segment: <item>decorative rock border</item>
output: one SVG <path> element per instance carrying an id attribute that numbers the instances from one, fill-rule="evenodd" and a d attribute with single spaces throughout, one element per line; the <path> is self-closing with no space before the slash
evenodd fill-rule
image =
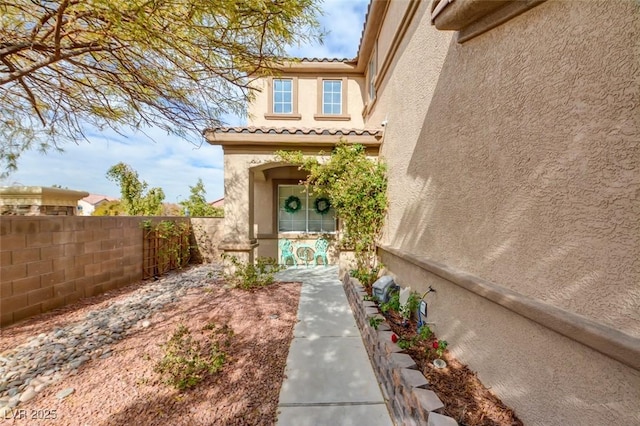
<path id="1" fill-rule="evenodd" d="M 82 365 L 90 360 L 106 359 L 113 354 L 111 346 L 141 328 L 148 328 L 151 324 L 150 318 L 168 304 L 178 302 L 190 289 L 206 286 L 210 276 L 220 276 L 222 272 L 221 265 L 206 264 L 178 273 L 171 274 L 156 281 L 147 281 L 126 297 L 101 308 L 90 310 L 82 320 L 73 322 L 61 328 L 54 328 L 31 338 L 26 342 L 16 347 L 0 353 L 0 419 L 9 418 L 15 407 L 32 399 L 47 387 L 75 374 Z M 64 399 L 75 391 L 72 387 L 56 393 L 57 399 Z"/>
<path id="2" fill-rule="evenodd" d="M 358 280 L 345 273 L 342 282 L 361 334 L 370 359 L 379 382 L 382 383 L 388 407 L 395 423 L 401 425 L 455 426 L 459 424 L 452 418 L 441 414 L 444 405 L 435 393 L 429 389 L 429 383 L 422 373 L 418 370 L 415 361 L 397 345 L 391 341 L 392 330 L 385 320 L 379 324 L 376 331 L 369 323 L 369 317 L 379 316 L 379 312 L 374 301 L 364 301 L 365 291 Z"/>

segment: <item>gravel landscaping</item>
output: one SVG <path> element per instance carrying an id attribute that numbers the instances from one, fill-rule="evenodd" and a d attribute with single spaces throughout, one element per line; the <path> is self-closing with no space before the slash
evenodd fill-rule
<path id="1" fill-rule="evenodd" d="M 133 422 L 146 425 L 183 424 L 274 424 L 277 413 L 277 402 L 298 305 L 300 284 L 280 283 L 252 292 L 229 288 L 223 283 L 219 266 L 203 265 L 156 280 L 140 283 L 104 294 L 3 329 L 0 345 L 0 412 L 5 420 L 18 424 L 129 424 Z M 207 377 L 192 389 L 180 392 L 164 384 L 152 368 L 163 355 L 162 347 L 179 325 L 186 325 L 196 339 L 203 338 L 206 326 L 229 327 L 233 332 L 225 349 L 226 361 L 220 373 Z"/>

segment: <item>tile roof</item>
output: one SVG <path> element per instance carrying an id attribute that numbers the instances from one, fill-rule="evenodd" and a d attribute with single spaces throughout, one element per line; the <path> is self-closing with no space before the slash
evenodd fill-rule
<path id="1" fill-rule="evenodd" d="M 209 202 L 210 205 L 214 207 L 218 207 L 220 208 L 224 206 L 224 197 L 221 198 L 214 201 Z"/>
<path id="2" fill-rule="evenodd" d="M 94 205 L 98 203 L 106 200 L 107 201 L 115 201 L 119 199 L 112 197 L 104 195 L 96 194 L 89 194 L 89 195 L 81 199 L 84 201 L 90 204 Z"/>
<path id="3" fill-rule="evenodd" d="M 368 5 L 367 8 L 367 13 L 366 11 L 364 22 L 362 27 L 360 39 L 358 45 L 358 50 L 356 58 L 354 58 L 354 62 L 361 58 L 360 57 L 360 52 L 364 38 L 366 28 L 369 18 L 373 2 L 373 0 L 371 0 Z"/>
<path id="4" fill-rule="evenodd" d="M 348 58 L 324 58 L 310 57 L 312 58 L 307 57 L 303 57 L 301 58 L 291 58 L 294 59 L 299 60 L 302 62 L 341 62 L 348 63 L 355 62 L 355 58 L 350 59 Z"/>
<path id="5" fill-rule="evenodd" d="M 249 126 L 247 127 L 216 127 L 205 130 L 205 131 L 211 131 L 215 133 L 235 133 L 258 134 L 307 135 L 332 135 L 345 136 L 354 135 L 359 136 L 363 135 L 368 136 L 375 136 L 381 134 L 383 130 L 375 129 L 337 129 L 315 128 L 291 128 L 259 127 Z"/>

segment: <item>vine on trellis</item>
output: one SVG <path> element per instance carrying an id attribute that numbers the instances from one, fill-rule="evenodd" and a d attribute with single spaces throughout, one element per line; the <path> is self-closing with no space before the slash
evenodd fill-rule
<path id="1" fill-rule="evenodd" d="M 341 235 L 341 245 L 346 248 L 353 249 L 355 253 L 356 263 L 355 275 L 366 280 L 365 285 L 372 283 L 376 276 L 378 266 L 375 245 L 381 234 L 387 206 L 387 187 L 386 166 L 378 160 L 368 158 L 364 146 L 357 144 L 349 144 L 343 139 L 334 149 L 326 162 L 320 162 L 316 156 L 305 156 L 302 152 L 278 151 L 277 155 L 286 162 L 297 165 L 299 169 L 308 171 L 309 175 L 305 183 L 328 200 L 329 207 L 333 207 L 342 224 Z"/>
<path id="2" fill-rule="evenodd" d="M 143 234 L 143 279 L 160 276 L 174 269 L 181 269 L 187 265 L 191 257 L 191 246 L 190 242 L 191 234 L 191 228 L 188 222 L 181 222 L 165 220 L 155 224 L 150 220 L 146 220 L 142 222 Z"/>

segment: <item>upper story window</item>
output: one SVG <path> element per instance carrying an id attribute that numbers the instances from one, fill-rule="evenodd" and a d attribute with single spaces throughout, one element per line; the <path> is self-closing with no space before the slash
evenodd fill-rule
<path id="1" fill-rule="evenodd" d="M 273 110 L 274 114 L 289 114 L 293 113 L 293 85 L 291 79 L 273 79 Z"/>
<path id="2" fill-rule="evenodd" d="M 292 77 L 290 78 L 269 78 L 268 89 L 268 105 L 269 111 L 264 114 L 266 119 L 283 120 L 299 120 L 301 117 L 298 111 L 298 77 Z"/>
<path id="3" fill-rule="evenodd" d="M 374 51 L 369 62 L 368 66 L 367 77 L 368 97 L 369 101 L 375 100 L 376 95 L 375 82 L 376 70 L 376 56 Z"/>
<path id="4" fill-rule="evenodd" d="M 338 115 L 342 114 L 342 80 L 323 80 L 322 103 L 322 114 L 329 115 Z"/>
<path id="5" fill-rule="evenodd" d="M 317 112 L 313 119 L 320 120 L 346 121 L 351 119 L 348 113 L 347 98 L 347 93 L 348 81 L 347 77 L 338 78 L 334 77 L 317 77 Z"/>

